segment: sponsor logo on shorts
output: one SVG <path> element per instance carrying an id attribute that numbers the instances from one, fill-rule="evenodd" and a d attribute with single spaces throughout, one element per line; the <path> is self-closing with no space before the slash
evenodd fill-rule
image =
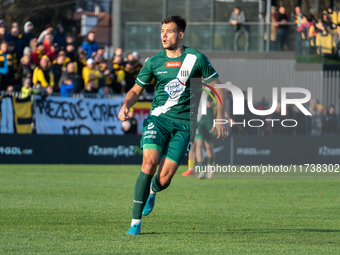
<path id="1" fill-rule="evenodd" d="M 167 68 L 172 67 L 181 67 L 181 62 L 179 61 L 175 62 L 166 62 L 166 66 Z"/>
<path id="2" fill-rule="evenodd" d="M 150 129 L 154 128 L 154 124 L 153 123 L 149 123 L 148 125 L 148 129 Z"/>
<path id="3" fill-rule="evenodd" d="M 136 203 L 143 204 L 143 201 L 139 201 L 133 200 L 133 203 Z"/>
<path id="4" fill-rule="evenodd" d="M 168 72 L 166 71 L 161 71 L 157 72 L 157 74 L 166 74 Z"/>

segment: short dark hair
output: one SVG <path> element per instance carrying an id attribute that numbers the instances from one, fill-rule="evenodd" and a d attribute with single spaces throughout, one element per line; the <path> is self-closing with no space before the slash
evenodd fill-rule
<path id="1" fill-rule="evenodd" d="M 237 9 L 240 11 L 241 11 L 241 8 L 239 6 L 235 6 L 234 9 L 234 10 Z"/>
<path id="2" fill-rule="evenodd" d="M 174 15 L 176 16 L 168 16 L 168 17 L 163 19 L 162 22 L 162 24 L 167 24 L 172 22 L 176 23 L 177 26 L 179 31 L 184 32 L 186 27 L 186 20 L 182 17 L 178 15 Z"/>

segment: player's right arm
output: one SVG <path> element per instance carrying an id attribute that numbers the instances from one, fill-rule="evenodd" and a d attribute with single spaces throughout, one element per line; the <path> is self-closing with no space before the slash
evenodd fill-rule
<path id="1" fill-rule="evenodd" d="M 118 117 L 120 120 L 125 121 L 128 119 L 128 114 L 130 106 L 131 107 L 136 103 L 140 96 L 143 91 L 144 91 L 145 87 L 142 87 L 136 84 L 127 92 L 124 102 L 120 110 Z"/>

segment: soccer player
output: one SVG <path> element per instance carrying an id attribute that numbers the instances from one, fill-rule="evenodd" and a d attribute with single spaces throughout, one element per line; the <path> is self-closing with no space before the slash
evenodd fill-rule
<path id="1" fill-rule="evenodd" d="M 136 79 L 136 83 L 127 94 L 118 116 L 120 120 L 125 121 L 128 117 L 129 108 L 134 105 L 147 85 L 155 78 L 156 82 L 155 95 L 148 118 L 143 123 L 141 146 L 143 153 L 143 160 L 141 170 L 135 185 L 131 227 L 127 234 L 137 236 L 140 232 L 142 215 L 147 216 L 152 210 L 155 203 L 156 193 L 166 189 L 170 184 L 171 180 L 188 151 L 188 146 L 197 125 L 190 125 L 190 120 L 196 121 L 198 102 L 200 98 L 200 94 L 193 95 L 191 90 L 195 91 L 193 87 L 197 87 L 201 84 L 190 84 L 190 78 L 204 78 L 206 83 L 213 87 L 216 84 L 220 84 L 217 73 L 206 56 L 195 50 L 182 45 L 186 23 L 185 19 L 179 16 L 170 16 L 162 20 L 161 39 L 164 50 L 148 59 Z M 219 124 L 212 128 L 212 132 L 216 128 L 218 132 L 217 138 L 226 138 L 226 125 Z M 222 119 L 224 115 L 223 106 L 218 104 L 217 118 Z M 222 101 L 224 100 L 223 89 L 216 89 Z M 157 175 L 154 176 L 161 155 L 162 157 Z M 195 93 L 200 93 L 201 89 L 197 89 Z"/>

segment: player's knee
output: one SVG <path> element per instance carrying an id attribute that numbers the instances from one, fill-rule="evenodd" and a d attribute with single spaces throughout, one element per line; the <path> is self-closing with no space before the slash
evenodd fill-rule
<path id="1" fill-rule="evenodd" d="M 165 188 L 169 186 L 171 181 L 171 177 L 170 175 L 166 175 L 161 177 L 160 176 L 159 181 L 160 185 Z"/>
<path id="2" fill-rule="evenodd" d="M 157 168 L 157 163 L 153 162 L 150 160 L 144 160 L 142 166 L 142 171 L 145 173 L 149 174 L 153 174 Z"/>

